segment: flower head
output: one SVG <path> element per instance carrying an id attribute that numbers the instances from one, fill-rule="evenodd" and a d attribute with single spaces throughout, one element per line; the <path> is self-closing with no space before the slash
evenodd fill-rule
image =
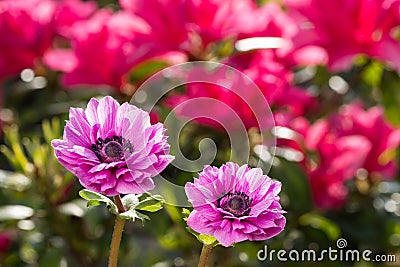
<path id="1" fill-rule="evenodd" d="M 54 17 L 55 30 L 61 35 L 67 37 L 71 34 L 70 32 L 72 28 L 73 24 L 81 21 L 86 20 L 96 11 L 97 7 L 97 3 L 92 1 L 70 0 L 61 0 L 58 5 Z"/>
<path id="2" fill-rule="evenodd" d="M 56 7 L 56 2 L 47 0 L 33 0 L 29 1 L 19 0 L 8 0 L 4 1 L 0 1 L 0 33 L 2 37 L 0 40 L 0 79 L 12 75 L 16 75 L 25 68 L 32 68 L 38 60 L 50 46 L 54 34 L 50 27 Z"/>
<path id="3" fill-rule="evenodd" d="M 384 108 L 377 106 L 365 110 L 361 102 L 356 101 L 352 103 L 342 106 L 337 114 L 336 114 L 330 119 L 331 129 L 335 134 L 340 136 L 357 135 L 365 138 L 371 143 L 371 149 L 367 155 L 364 163 L 362 167 L 377 178 L 389 180 L 394 179 L 398 171 L 398 165 L 395 159 L 394 152 L 400 143 L 400 129 L 391 125 L 385 118 L 384 113 Z"/>
<path id="4" fill-rule="evenodd" d="M 222 245 L 229 246 L 234 243 L 246 240 L 263 240 L 268 239 L 280 233 L 284 228 L 286 221 L 281 208 L 278 194 L 281 188 L 281 183 L 272 180 L 267 176 L 263 174 L 260 168 L 250 168 L 246 165 L 239 167 L 236 163 L 229 162 L 219 168 L 210 166 L 206 166 L 200 174 L 198 179 L 194 179 L 194 183 L 187 183 L 185 187 L 186 193 L 194 208 L 189 217 L 187 223 L 194 230 L 200 233 L 214 236 Z"/>
<path id="5" fill-rule="evenodd" d="M 152 30 L 151 36 L 158 46 L 168 50 L 182 50 L 194 55 L 206 49 L 209 44 L 229 38 L 237 38 L 240 33 L 251 31 L 251 23 L 255 16 L 262 18 L 258 13 L 254 1 L 248 0 L 227 0 L 223 1 L 215 0 L 172 0 L 168 1 L 158 0 L 149 1 L 143 0 L 120 0 L 119 2 L 122 8 L 142 18 L 151 26 Z"/>
<path id="6" fill-rule="evenodd" d="M 235 69 L 233 73 L 230 67 L 220 67 L 212 72 L 201 67 L 195 68 L 188 75 L 186 91 L 182 94 L 175 94 L 168 97 L 165 102 L 168 106 L 172 107 L 177 116 L 196 120 L 196 122 L 218 128 L 222 126 L 226 129 L 235 130 L 240 129 L 238 125 L 243 125 L 248 129 L 255 127 L 263 131 L 273 126 L 272 117 L 269 113 L 270 107 L 274 111 L 286 111 L 290 114 L 295 115 L 303 114 L 316 105 L 315 99 L 305 90 L 292 86 L 293 74 L 275 59 L 271 51 L 263 51 L 230 57 L 223 62 Z M 204 103 L 204 108 L 199 108 L 201 98 L 208 98 Z M 199 111 L 204 115 L 209 114 L 211 119 L 199 116 Z M 205 79 L 212 82 L 192 82 L 200 79 Z M 192 104 L 191 100 L 197 100 L 196 105 Z"/>
<path id="7" fill-rule="evenodd" d="M 127 103 L 120 105 L 110 97 L 106 97 L 101 100 L 91 99 L 86 109 L 76 108 L 70 108 L 70 120 L 66 123 L 63 140 L 53 140 L 52 144 L 57 158 L 62 165 L 78 177 L 81 184 L 87 189 L 111 196 L 132 193 L 142 193 L 154 188 L 154 184 L 151 178 L 158 174 L 172 161 L 173 157 L 169 155 L 169 146 L 164 135 L 165 129 L 161 123 L 150 125 L 150 117 L 148 113 Z"/>
<path id="8" fill-rule="evenodd" d="M 186 60 L 184 54 L 177 51 L 160 51 L 160 49 L 156 49 L 156 44 L 148 40 L 151 27 L 141 18 L 127 12 L 122 11 L 114 12 L 109 9 L 100 9 L 95 12 L 87 19 L 74 18 L 72 15 L 68 15 L 68 10 L 60 10 L 57 23 L 58 31 L 66 37 L 67 35 L 71 48 L 56 47 L 47 51 L 43 58 L 44 63 L 50 68 L 64 73 L 61 79 L 63 84 L 67 87 L 73 87 L 79 85 L 97 85 L 110 86 L 117 90 L 121 90 L 123 86 L 127 83 L 129 79 L 127 74 L 139 64 L 149 59 L 160 61 L 170 64 L 175 64 Z M 71 19 L 71 26 L 66 26 L 61 23 L 68 23 L 67 19 Z M 76 5 L 67 8 L 75 9 L 80 7 Z M 86 2 L 83 4 L 87 5 L 92 2 Z M 67 3 L 72 5 L 72 1 Z"/>
<path id="9" fill-rule="evenodd" d="M 311 45 L 318 46 L 326 50 L 328 58 L 328 65 L 332 70 L 337 71 L 349 69 L 353 63 L 355 55 L 364 54 L 379 59 L 398 69 L 400 68 L 399 63 L 400 51 L 394 29 L 399 25 L 399 1 L 365 0 L 341 1 L 307 0 L 286 0 L 285 2 L 288 8 L 289 14 L 299 22 L 296 22 L 302 26 L 294 38 L 294 45 L 299 48 L 305 45 Z M 338 40 L 340 40 L 340 45 L 336 45 Z"/>
<path id="10" fill-rule="evenodd" d="M 400 129 L 389 124 L 384 117 L 384 110 L 379 105 L 365 110 L 361 102 L 356 101 L 341 107 L 339 111 L 326 118 L 322 118 L 311 125 L 304 118 L 286 119 L 282 120 L 277 117 L 277 123 L 294 131 L 293 140 L 283 139 L 278 140 L 278 147 L 294 149 L 304 154 L 302 164 L 309 177 L 311 191 L 316 206 L 323 209 L 339 209 L 347 202 L 348 190 L 345 184 L 348 180 L 354 179 L 360 173 L 366 174 L 372 181 L 393 179 L 398 171 L 398 166 L 393 153 L 400 143 Z"/>
<path id="11" fill-rule="evenodd" d="M 120 89 L 124 81 L 124 76 L 134 65 L 143 60 L 148 56 L 148 50 L 143 43 L 143 39 L 149 30 L 148 26 L 145 22 L 138 18 L 123 12 L 118 12 L 114 13 L 110 10 L 106 9 L 100 9 L 92 15 L 89 19 L 76 22 L 68 29 L 68 34 L 71 44 L 71 48 L 67 49 L 63 48 L 56 48 L 47 52 L 44 57 L 44 63 L 52 69 L 64 72 L 62 82 L 66 87 L 83 84 L 96 85 L 108 85 Z M 139 51 L 137 44 L 142 44 L 142 49 Z"/>

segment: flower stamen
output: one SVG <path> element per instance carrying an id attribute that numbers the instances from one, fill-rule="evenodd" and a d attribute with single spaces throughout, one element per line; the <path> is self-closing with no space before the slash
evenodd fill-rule
<path id="1" fill-rule="evenodd" d="M 252 199 L 250 199 L 248 195 L 243 192 L 235 191 L 234 193 L 230 192 L 226 194 L 225 194 L 220 198 L 218 200 L 218 206 L 237 217 L 245 216 L 249 214 L 251 210 L 250 206 L 252 201 Z"/>
<path id="2" fill-rule="evenodd" d="M 91 145 L 91 149 L 97 157 L 101 162 L 109 163 L 119 161 L 125 160 L 126 153 L 130 154 L 133 152 L 133 148 L 130 142 L 123 137 L 114 135 L 115 136 L 104 139 L 100 138 L 97 139 L 96 143 Z"/>

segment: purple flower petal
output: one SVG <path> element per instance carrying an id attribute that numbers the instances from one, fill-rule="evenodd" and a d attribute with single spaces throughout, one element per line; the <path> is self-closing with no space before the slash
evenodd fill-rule
<path id="1" fill-rule="evenodd" d="M 198 179 L 194 179 L 193 183 L 188 182 L 185 186 L 185 190 L 189 200 L 192 204 L 194 208 L 188 219 L 187 224 L 194 230 L 200 233 L 214 236 L 222 245 L 227 246 L 246 240 L 264 240 L 272 237 L 280 233 L 284 228 L 286 221 L 285 217 L 283 216 L 284 212 L 280 206 L 278 194 L 280 192 L 281 184 L 272 180 L 267 176 L 263 174 L 261 169 L 257 168 L 251 169 L 246 165 L 240 167 L 236 164 L 229 162 L 219 168 L 206 166 L 200 174 Z"/>
<path id="2" fill-rule="evenodd" d="M 53 140 L 52 144 L 57 158 L 63 166 L 77 176 L 81 184 L 88 189 L 111 196 L 133 193 L 142 193 L 154 188 L 154 184 L 151 178 L 158 174 L 175 158 L 169 155 L 169 146 L 164 135 L 165 130 L 162 124 L 151 125 L 148 113 L 127 103 L 121 105 L 111 97 L 106 97 L 100 100 L 91 99 L 88 104 L 86 110 L 75 108 L 70 108 L 70 120 L 66 123 L 63 140 Z"/>

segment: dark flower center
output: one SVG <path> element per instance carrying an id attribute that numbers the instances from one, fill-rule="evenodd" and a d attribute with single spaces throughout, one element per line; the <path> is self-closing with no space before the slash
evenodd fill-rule
<path id="1" fill-rule="evenodd" d="M 104 146 L 104 153 L 105 153 L 107 157 L 114 159 L 119 159 L 124 156 L 123 152 L 122 145 L 115 141 L 111 141 Z"/>
<path id="2" fill-rule="evenodd" d="M 109 163 L 124 160 L 126 153 L 130 154 L 133 152 L 133 148 L 129 141 L 125 139 L 120 136 L 115 136 L 108 138 L 104 139 L 100 138 L 97 139 L 96 143 L 91 145 L 91 149 L 97 157 L 101 162 Z"/>
<path id="3" fill-rule="evenodd" d="M 253 199 L 250 199 L 248 195 L 242 192 L 235 191 L 234 193 L 230 192 L 224 195 L 218 199 L 218 207 L 220 207 L 224 210 L 233 214 L 234 216 L 239 217 L 248 215 L 251 209 L 250 207 L 252 200 Z"/>

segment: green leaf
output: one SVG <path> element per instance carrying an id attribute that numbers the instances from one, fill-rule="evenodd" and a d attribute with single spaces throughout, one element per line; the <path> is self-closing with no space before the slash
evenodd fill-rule
<path id="1" fill-rule="evenodd" d="M 214 44 L 215 47 L 214 48 L 216 54 L 220 57 L 225 57 L 231 55 L 234 51 L 234 44 L 235 40 L 232 38 L 227 39 L 227 40 L 217 43 Z"/>
<path id="2" fill-rule="evenodd" d="M 5 135 L 6 139 L 10 145 L 10 146 L 13 156 L 11 159 L 11 162 L 17 170 L 21 170 L 25 173 L 27 173 L 31 170 L 32 166 L 26 156 L 23 148 L 21 145 L 21 139 L 19 133 L 19 129 L 17 125 L 12 125 L 10 126 L 4 127 L 3 131 Z M 2 148 L 2 152 L 6 154 L 7 158 L 10 155 L 7 155 L 6 149 Z"/>
<path id="3" fill-rule="evenodd" d="M 139 195 L 129 194 L 122 198 L 122 202 L 127 211 L 123 213 L 119 214 L 120 218 L 127 220 L 135 221 L 136 219 L 140 219 L 143 225 L 145 220 L 151 220 L 147 215 L 143 214 L 138 211 L 139 210 L 154 212 L 162 209 L 162 205 L 164 201 L 162 197 L 158 195 L 149 196 L 139 202 Z"/>
<path id="4" fill-rule="evenodd" d="M 118 216 L 123 219 L 128 220 L 134 221 L 137 219 L 143 220 L 142 221 L 151 219 L 148 216 L 136 211 L 139 210 L 154 212 L 161 209 L 164 202 L 163 198 L 159 195 L 151 196 L 146 197 L 143 201 L 139 201 L 139 195 L 131 194 L 126 195 L 121 199 L 122 203 L 126 210 L 125 212 L 121 213 L 118 212 L 118 209 L 114 202 L 109 198 L 98 193 L 85 189 L 84 189 L 79 192 L 79 194 L 82 198 L 88 201 L 87 203 L 87 207 L 97 206 L 101 204 L 101 203 L 105 203 L 110 212 Z"/>
<path id="5" fill-rule="evenodd" d="M 151 220 L 149 219 L 151 218 L 146 215 L 137 211 L 136 212 L 137 218 L 138 218 L 144 222 L 144 220 Z"/>
<path id="6" fill-rule="evenodd" d="M 88 200 L 96 200 L 102 202 L 107 202 L 111 201 L 110 199 L 104 196 L 103 195 L 96 192 L 91 191 L 86 189 L 84 189 L 80 191 L 79 194 L 83 199 Z"/>
<path id="7" fill-rule="evenodd" d="M 306 213 L 299 218 L 299 223 L 304 226 L 309 226 L 313 228 L 317 229 L 325 233 L 327 237 L 331 240 L 337 240 L 340 236 L 340 229 L 335 223 L 324 217 L 313 213 Z"/>
<path id="8" fill-rule="evenodd" d="M 119 217 L 126 220 L 135 221 L 136 219 L 140 219 L 142 222 L 143 225 L 145 220 L 150 220 L 150 218 L 146 215 L 143 214 L 139 212 L 134 209 L 131 209 L 127 211 L 118 215 Z"/>
<path id="9" fill-rule="evenodd" d="M 0 151 L 14 168 L 18 170 L 23 170 L 19 168 L 19 164 L 12 150 L 8 148 L 8 147 L 4 145 L 0 145 Z"/>
<path id="10" fill-rule="evenodd" d="M 123 219 L 128 220 L 135 221 L 136 218 L 138 218 L 136 211 L 133 209 L 131 210 L 129 210 L 125 212 L 119 214 L 118 216 Z"/>
<path id="11" fill-rule="evenodd" d="M 44 120 L 42 123 L 42 129 L 43 135 L 47 143 L 50 144 L 53 139 L 56 139 L 60 137 L 61 135 L 60 119 L 56 117 L 52 118 L 51 122 L 48 120 Z"/>
<path id="12" fill-rule="evenodd" d="M 385 114 L 388 120 L 392 123 L 396 125 L 400 125 L 400 114 L 399 110 L 400 102 L 400 81 L 398 73 L 393 71 L 389 71 L 385 70 L 383 73 L 381 86 L 380 91 L 382 99 L 382 102 L 385 108 Z"/>
<path id="13" fill-rule="evenodd" d="M 61 258 L 61 251 L 58 249 L 52 249 L 48 251 L 44 254 L 44 256 L 40 259 L 39 263 L 39 267 L 56 266 L 60 266 Z"/>
<path id="14" fill-rule="evenodd" d="M 111 201 L 111 202 L 106 203 L 106 206 L 110 213 L 117 215 L 119 214 L 117 206 Z"/>
<path id="15" fill-rule="evenodd" d="M 134 81 L 139 81 L 144 79 L 150 75 L 170 65 L 167 62 L 159 60 L 148 60 L 139 64 L 131 70 L 129 75 L 131 80 Z"/>
<path id="16" fill-rule="evenodd" d="M 198 237 L 199 233 L 198 233 L 189 227 L 186 227 L 186 229 L 189 233 L 193 235 L 198 239 Z"/>
<path id="17" fill-rule="evenodd" d="M 271 177 L 279 177 L 279 179 L 282 183 L 282 192 L 287 194 L 288 198 L 291 202 L 289 204 L 291 208 L 297 212 L 302 213 L 308 212 L 312 207 L 312 202 L 310 188 L 305 172 L 301 168 L 298 163 L 288 161 L 280 158 L 280 173 L 274 173 L 278 168 L 274 168 L 271 171 Z"/>
<path id="18" fill-rule="evenodd" d="M 184 215 L 183 219 L 185 220 L 183 221 L 187 221 L 190 214 L 190 211 L 188 209 L 184 208 L 182 210 L 182 214 Z"/>
<path id="19" fill-rule="evenodd" d="M 163 208 L 164 200 L 162 196 L 158 195 L 152 195 L 154 196 L 150 196 L 140 201 L 139 203 L 135 205 L 135 209 L 144 211 L 155 212 L 162 209 Z"/>
<path id="20" fill-rule="evenodd" d="M 199 241 L 206 245 L 212 245 L 216 242 L 217 242 L 216 238 L 213 236 L 203 234 L 199 234 L 197 238 L 198 238 Z"/>
<path id="21" fill-rule="evenodd" d="M 35 167 L 38 171 L 44 170 L 49 153 L 49 146 L 46 144 L 41 144 L 41 142 L 38 136 L 36 136 L 29 139 L 28 138 L 24 138 L 23 137 L 22 142 L 26 150 L 27 154 L 32 160 Z"/>
<path id="22" fill-rule="evenodd" d="M 118 209 L 117 207 L 112 200 L 107 197 L 95 192 L 85 189 L 84 189 L 79 192 L 79 194 L 83 199 L 88 200 L 87 207 L 97 206 L 101 203 L 105 203 L 107 207 L 110 212 L 117 215 L 118 213 Z"/>
<path id="23" fill-rule="evenodd" d="M 202 244 L 216 246 L 220 244 L 216 239 L 214 236 L 207 235 L 198 233 L 191 228 L 190 227 L 186 227 L 187 231 L 193 235 L 198 239 L 198 241 L 202 243 Z"/>
<path id="24" fill-rule="evenodd" d="M 99 206 L 101 204 L 100 201 L 96 200 L 89 200 L 87 203 L 87 207 L 92 207 Z"/>
<path id="25" fill-rule="evenodd" d="M 374 61 L 367 65 L 361 74 L 362 79 L 369 85 L 373 87 L 379 87 L 381 82 L 383 73 L 384 67 L 382 63 L 377 61 Z"/>

